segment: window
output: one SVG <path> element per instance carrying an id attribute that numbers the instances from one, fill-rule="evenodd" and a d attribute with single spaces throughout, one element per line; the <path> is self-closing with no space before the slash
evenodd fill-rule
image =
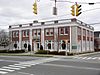
<path id="1" fill-rule="evenodd" d="M 50 29 L 50 36 L 53 36 L 53 29 Z"/>
<path id="2" fill-rule="evenodd" d="M 45 35 L 48 36 L 53 36 L 53 29 L 49 28 L 51 29 L 46 29 L 45 31 Z"/>
<path id="3" fill-rule="evenodd" d="M 87 29 L 87 35 L 89 38 L 89 31 Z"/>
<path id="4" fill-rule="evenodd" d="M 65 34 L 68 34 L 68 27 L 65 27 Z"/>
<path id="5" fill-rule="evenodd" d="M 27 36 L 26 35 L 26 31 L 24 30 L 21 32 L 23 33 L 23 37 Z"/>
<path id="6" fill-rule="evenodd" d="M 41 37 L 40 36 L 40 30 L 37 30 L 37 36 Z"/>
<path id="7" fill-rule="evenodd" d="M 45 43 L 45 48 L 50 50 L 53 49 L 54 49 L 54 42 L 51 40 L 46 40 Z"/>
<path id="8" fill-rule="evenodd" d="M 30 36 L 29 35 L 29 30 L 26 30 L 26 37 Z"/>
<path id="9" fill-rule="evenodd" d="M 15 31 L 14 33 L 13 31 L 13 37 L 17 36 L 16 35 Z"/>
<path id="10" fill-rule="evenodd" d="M 59 29 L 59 35 L 68 35 L 68 27 L 62 27 L 60 28 Z"/>
<path id="11" fill-rule="evenodd" d="M 81 28 L 79 26 L 77 30 L 78 35 L 81 35 Z"/>
<path id="12" fill-rule="evenodd" d="M 83 29 L 83 36 L 86 36 L 86 30 Z"/>
<path id="13" fill-rule="evenodd" d="M 34 30 L 33 35 L 34 37 L 38 35 L 37 34 L 36 30 Z"/>
<path id="14" fill-rule="evenodd" d="M 47 28 L 45 34 L 46 32 L 46 36 L 50 35 L 49 34 L 49 30 Z"/>
<path id="15" fill-rule="evenodd" d="M 64 34 L 64 28 L 61 28 L 60 30 L 60 34 Z"/>
<path id="16" fill-rule="evenodd" d="M 16 32 L 16 36 L 17 38 L 19 34 L 17 30 Z"/>
<path id="17" fill-rule="evenodd" d="M 60 40 L 59 43 L 59 49 L 64 50 L 66 49 L 66 42 L 64 40 Z"/>

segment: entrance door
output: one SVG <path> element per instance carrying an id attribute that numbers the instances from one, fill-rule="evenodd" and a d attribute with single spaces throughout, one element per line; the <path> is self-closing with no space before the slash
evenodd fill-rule
<path id="1" fill-rule="evenodd" d="M 35 42 L 34 41 L 33 46 L 34 51 L 40 50 L 40 42 Z"/>
<path id="2" fill-rule="evenodd" d="M 37 46 L 37 50 L 40 50 L 40 42 L 36 42 Z"/>

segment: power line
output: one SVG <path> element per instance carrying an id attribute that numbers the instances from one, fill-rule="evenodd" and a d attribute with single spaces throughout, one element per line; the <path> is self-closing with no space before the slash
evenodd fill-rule
<path id="1" fill-rule="evenodd" d="M 81 12 L 86 12 L 95 10 L 100 9 L 100 8 L 95 8 L 87 10 L 85 10 Z"/>
<path id="2" fill-rule="evenodd" d="M 93 23 L 87 25 L 93 25 L 100 24 L 100 22 L 96 22 L 98 23 Z"/>
<path id="3" fill-rule="evenodd" d="M 41 20 L 50 19 L 60 17 L 69 15 L 71 14 L 63 14 L 65 15 L 61 15 L 54 17 L 50 17 L 39 19 Z M 95 10 L 100 9 L 100 8 L 95 8 L 91 9 L 82 11 L 82 13 L 85 12 L 83 13 Z"/>
<path id="4" fill-rule="evenodd" d="M 100 4 L 100 2 L 94 2 L 96 3 L 92 2 L 87 3 L 89 2 L 77 2 L 77 3 L 82 4 L 90 4 L 88 5 Z M 60 1 L 62 0 L 56 0 L 57 3 L 58 2 L 66 2 L 71 3 L 75 3 L 75 2 L 70 1 L 66 0 L 64 0 Z M 51 0 L 51 1 L 55 1 L 55 0 Z"/>

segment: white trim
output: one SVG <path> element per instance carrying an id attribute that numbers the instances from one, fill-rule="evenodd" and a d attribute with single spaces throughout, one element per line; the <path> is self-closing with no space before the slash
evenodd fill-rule
<path id="1" fill-rule="evenodd" d="M 72 46 L 71 39 L 72 39 L 71 35 L 72 31 L 71 33 L 72 30 L 70 25 L 70 48 L 69 52 L 71 52 L 72 48 Z"/>

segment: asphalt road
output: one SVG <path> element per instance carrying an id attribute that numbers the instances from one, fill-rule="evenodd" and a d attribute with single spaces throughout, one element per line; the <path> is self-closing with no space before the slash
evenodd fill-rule
<path id="1" fill-rule="evenodd" d="M 29 57 L 25 56 L 24 58 L 24 56 L 20 57 L 16 56 L 0 56 L 0 75 L 100 75 L 100 63 L 99 56 L 100 54 L 96 53 L 98 54 L 89 55 L 85 56 L 73 57 L 72 58 L 62 57 L 58 58 L 60 57 L 45 58 L 37 57 Z M 92 58 L 96 58 L 94 59 L 90 59 L 90 57 Z M 84 59 L 87 57 L 89 59 Z"/>

